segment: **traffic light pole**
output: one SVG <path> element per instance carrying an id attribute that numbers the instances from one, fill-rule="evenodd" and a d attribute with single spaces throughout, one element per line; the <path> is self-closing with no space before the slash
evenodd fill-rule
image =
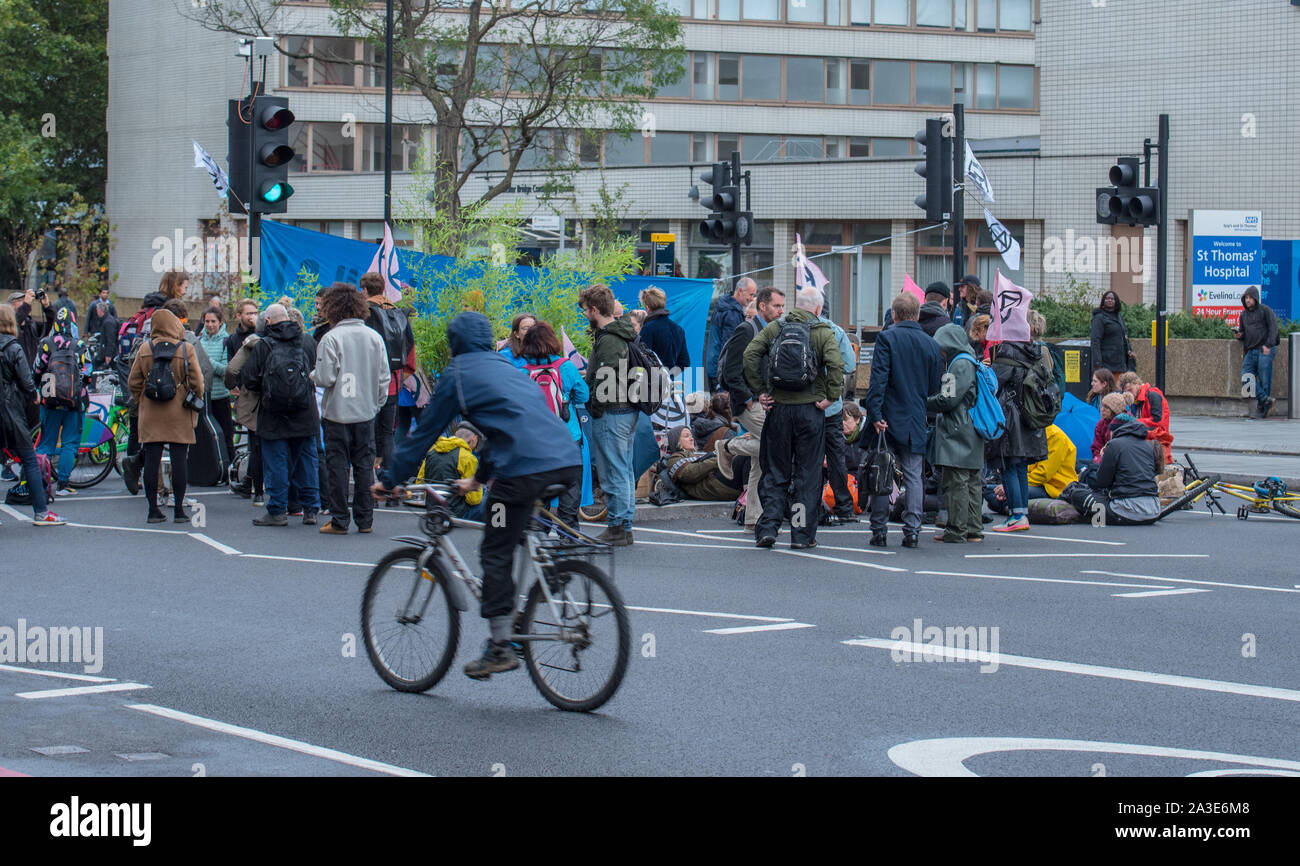
<path id="1" fill-rule="evenodd" d="M 386 225 L 391 222 L 392 173 L 392 114 L 393 92 L 393 39 L 394 17 L 393 0 L 387 0 L 385 71 L 385 134 L 384 157 L 384 220 Z"/>
<path id="2" fill-rule="evenodd" d="M 742 268 L 741 261 L 741 244 L 738 240 L 731 244 L 732 257 L 731 268 L 733 292 L 738 283 Z M 740 170 L 740 155 L 738 151 L 733 151 L 731 159 L 731 179 L 733 184 L 738 184 L 741 177 Z M 746 186 L 746 210 L 752 210 L 749 198 L 749 183 L 747 172 L 745 176 Z"/>
<path id="3" fill-rule="evenodd" d="M 256 148 L 253 133 L 250 130 L 248 151 L 248 172 L 249 184 L 245 206 L 248 223 L 248 239 L 250 274 L 251 278 L 255 283 L 260 277 L 260 232 L 261 214 L 256 205 L 257 193 L 254 188 L 255 182 Z M 250 94 L 248 98 L 248 108 L 250 129 L 256 121 L 255 103 L 260 84 L 253 77 L 253 59 L 250 55 L 249 65 L 250 79 Z"/>
<path id="4" fill-rule="evenodd" d="M 965 268 L 964 249 L 965 240 L 964 207 L 964 164 L 965 160 L 964 119 L 964 105 L 958 103 L 953 105 L 954 122 L 953 173 L 954 183 L 952 219 L 953 223 L 953 282 L 954 290 L 964 275 Z"/>
<path id="5" fill-rule="evenodd" d="M 1155 376 L 1157 388 L 1164 394 L 1166 377 L 1166 338 L 1165 329 L 1167 298 L 1167 205 L 1169 196 L 1168 177 L 1169 114 L 1160 114 L 1157 147 L 1159 157 L 1157 183 L 1159 194 L 1157 233 L 1157 276 L 1156 299 Z"/>

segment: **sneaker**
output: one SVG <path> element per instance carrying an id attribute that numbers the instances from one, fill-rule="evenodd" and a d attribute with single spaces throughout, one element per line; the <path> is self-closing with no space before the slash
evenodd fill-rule
<path id="1" fill-rule="evenodd" d="M 902 546 L 906 548 L 915 548 L 919 547 L 919 538 L 918 534 L 905 532 L 903 537 Z"/>
<path id="2" fill-rule="evenodd" d="M 165 523 L 167 520 L 166 516 L 160 511 L 151 513 L 147 516 L 147 522 L 151 524 L 161 523 Z"/>
<path id="3" fill-rule="evenodd" d="M 817 542 L 815 539 L 808 542 L 792 542 L 790 546 L 790 550 L 798 550 L 815 548 L 817 546 Z"/>
<path id="4" fill-rule="evenodd" d="M 304 512 L 302 516 L 302 521 L 303 525 L 317 525 L 317 512 Z"/>
<path id="5" fill-rule="evenodd" d="M 776 539 L 774 535 L 766 534 L 756 538 L 755 545 L 757 547 L 766 549 L 771 548 L 774 546 Z"/>
<path id="6" fill-rule="evenodd" d="M 273 515 L 268 513 L 262 517 L 252 520 L 254 526 L 279 526 L 283 527 L 288 525 L 288 516 L 284 514 Z"/>
<path id="7" fill-rule="evenodd" d="M 33 525 L 40 526 L 66 525 L 67 521 L 59 516 L 58 514 L 52 511 L 48 511 L 43 515 L 37 516 L 33 521 Z"/>
<path id="8" fill-rule="evenodd" d="M 968 534 L 966 537 L 966 541 L 969 543 L 982 543 L 984 540 L 984 534 Z"/>
<path id="9" fill-rule="evenodd" d="M 123 479 L 126 487 L 131 495 L 138 495 L 140 488 L 140 477 L 142 468 L 140 457 L 137 455 L 124 458 L 121 465 Z"/>
<path id="10" fill-rule="evenodd" d="M 262 495 L 255 495 L 252 499 L 251 504 L 255 507 L 265 507 L 265 497 Z"/>
<path id="11" fill-rule="evenodd" d="M 373 532 L 373 526 L 367 526 L 365 527 L 358 527 L 358 532 L 368 534 Z"/>
<path id="12" fill-rule="evenodd" d="M 348 529 L 339 527 L 332 520 L 326 522 L 320 526 L 319 533 L 324 534 L 344 535 L 348 534 Z"/>
<path id="13" fill-rule="evenodd" d="M 520 662 L 513 650 L 509 641 L 498 642 L 489 640 L 485 644 L 483 655 L 479 658 L 465 665 L 464 672 L 470 678 L 482 680 L 488 679 L 492 674 L 514 670 L 520 666 Z"/>
<path id="14" fill-rule="evenodd" d="M 55 491 L 55 497 L 65 497 L 77 495 L 78 491 L 64 484 L 58 486 Z"/>
<path id="15" fill-rule="evenodd" d="M 1273 398 L 1269 398 L 1266 402 L 1261 405 L 1259 409 L 1259 418 L 1262 419 L 1268 417 L 1274 405 L 1275 401 Z"/>
<path id="16" fill-rule="evenodd" d="M 1030 526 L 1027 516 L 1011 517 L 1004 523 L 993 528 L 993 532 L 1004 532 L 1025 531 L 1029 530 Z"/>
<path id="17" fill-rule="evenodd" d="M 0 480 L 5 481 L 15 481 L 19 480 L 17 475 L 15 474 L 10 465 L 6 463 L 0 473 Z"/>
<path id="18" fill-rule="evenodd" d="M 734 458 L 727 446 L 730 438 L 719 439 L 715 444 L 715 452 L 717 456 L 719 473 L 727 480 L 733 480 L 734 476 L 733 466 Z"/>

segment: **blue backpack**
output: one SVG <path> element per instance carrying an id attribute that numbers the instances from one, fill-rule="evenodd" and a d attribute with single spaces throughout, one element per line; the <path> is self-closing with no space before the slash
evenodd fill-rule
<path id="1" fill-rule="evenodd" d="M 977 433 L 987 442 L 998 440 L 1006 431 L 1006 422 L 1005 415 L 997 399 L 997 377 L 988 366 L 981 364 L 969 353 L 962 352 L 956 355 L 952 363 L 964 358 L 970 361 L 975 367 L 977 400 L 968 412 Z"/>

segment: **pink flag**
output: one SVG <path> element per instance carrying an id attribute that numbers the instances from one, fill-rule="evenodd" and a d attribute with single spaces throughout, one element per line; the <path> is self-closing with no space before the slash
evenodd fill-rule
<path id="1" fill-rule="evenodd" d="M 998 270 L 996 276 L 993 294 L 992 315 L 987 336 L 988 340 L 996 342 L 1013 341 L 1028 342 L 1031 338 L 1027 315 L 1033 295 L 1025 289 L 1013 283 Z"/>
<path id="2" fill-rule="evenodd" d="M 383 240 L 368 268 L 368 272 L 377 272 L 385 279 L 385 285 L 384 297 L 393 304 L 401 300 L 401 285 L 396 277 L 400 268 L 390 227 L 385 223 Z"/>
<path id="3" fill-rule="evenodd" d="M 903 291 L 913 294 L 924 304 L 924 294 L 920 287 L 914 281 L 909 275 L 905 273 L 905 277 Z"/>
<path id="4" fill-rule="evenodd" d="M 800 236 L 797 233 L 793 262 L 796 279 L 796 287 L 800 289 L 807 288 L 814 288 L 823 293 L 829 282 L 821 270 L 807 258 L 804 249 Z"/>
<path id="5" fill-rule="evenodd" d="M 585 373 L 587 366 L 587 361 L 578 351 L 569 338 L 563 326 L 561 330 L 562 344 L 562 351 L 566 359 L 570 360 L 578 369 L 580 373 Z"/>

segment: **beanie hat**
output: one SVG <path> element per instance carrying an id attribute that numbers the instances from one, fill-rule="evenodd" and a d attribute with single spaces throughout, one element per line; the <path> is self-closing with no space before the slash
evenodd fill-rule
<path id="1" fill-rule="evenodd" d="M 679 445 L 683 432 L 689 429 L 685 426 L 677 426 L 672 428 L 668 431 L 667 438 L 668 449 L 670 453 L 679 450 Z"/>

